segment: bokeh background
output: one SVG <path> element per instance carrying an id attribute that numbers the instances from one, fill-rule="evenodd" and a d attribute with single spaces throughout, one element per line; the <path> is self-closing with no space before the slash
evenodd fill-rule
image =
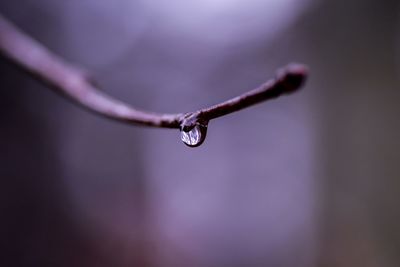
<path id="1" fill-rule="evenodd" d="M 293 61 L 307 63 L 312 74 L 301 92 L 250 108 L 210 122 L 206 143 L 192 150 L 182 144 L 177 131 L 123 125 L 88 113 L 55 94 L 2 59 L 0 67 L 0 266 L 96 266 L 213 267 L 221 266 L 394 267 L 400 265 L 400 140 L 400 2 L 396 0 L 247 0 L 160 1 L 150 0 L 76 0 L 62 1 L 40 0 L 2 0 L 0 4 L 1 13 L 57 54 L 91 71 L 105 92 L 137 107 L 158 112 L 185 112 L 216 103 L 251 89 L 272 76 L 277 68 Z"/>

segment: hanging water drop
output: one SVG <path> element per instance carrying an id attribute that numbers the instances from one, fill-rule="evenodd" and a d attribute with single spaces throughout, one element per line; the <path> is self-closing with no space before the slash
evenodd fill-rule
<path id="1" fill-rule="evenodd" d="M 181 140 L 188 146 L 192 147 L 196 147 L 201 145 L 205 139 L 206 134 L 207 130 L 207 126 L 201 125 L 202 124 L 197 124 L 191 129 L 187 131 L 181 129 Z"/>

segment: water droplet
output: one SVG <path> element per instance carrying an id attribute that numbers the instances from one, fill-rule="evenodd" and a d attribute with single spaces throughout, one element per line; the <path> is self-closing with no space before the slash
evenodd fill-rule
<path id="1" fill-rule="evenodd" d="M 206 134 L 207 130 L 207 126 L 206 126 L 198 124 L 188 131 L 182 130 L 181 131 L 181 140 L 188 146 L 192 147 L 196 147 L 202 144 L 205 139 Z"/>

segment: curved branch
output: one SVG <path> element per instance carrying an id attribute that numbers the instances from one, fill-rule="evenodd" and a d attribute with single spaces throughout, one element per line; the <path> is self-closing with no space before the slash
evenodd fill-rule
<path id="1" fill-rule="evenodd" d="M 35 78 L 46 84 L 57 92 L 62 94 L 81 106 L 93 112 L 118 121 L 156 127 L 192 129 L 198 120 L 204 120 L 207 124 L 209 120 L 231 113 L 269 99 L 277 97 L 283 94 L 294 92 L 301 87 L 307 75 L 307 67 L 297 64 L 291 64 L 279 71 L 275 78 L 265 83 L 259 87 L 235 98 L 219 104 L 193 112 L 177 114 L 160 114 L 136 109 L 99 91 L 94 84 L 83 71 L 68 63 L 51 52 L 42 45 L 22 32 L 10 22 L 0 15 L 0 54 Z"/>

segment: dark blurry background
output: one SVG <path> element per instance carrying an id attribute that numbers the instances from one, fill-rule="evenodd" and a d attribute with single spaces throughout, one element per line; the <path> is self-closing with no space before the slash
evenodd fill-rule
<path id="1" fill-rule="evenodd" d="M 182 145 L 177 131 L 123 125 L 93 115 L 75 106 L 0 59 L 0 266 L 116 266 L 204 267 L 223 266 L 326 266 L 339 267 L 400 266 L 400 139 L 399 113 L 400 109 L 400 2 L 371 0 L 247 0 L 160 1 L 150 0 L 74 0 L 62 1 L 40 0 L 2 1 L 0 12 L 50 49 L 70 61 L 90 70 L 107 93 L 140 108 L 161 112 L 185 112 L 219 102 L 244 92 L 272 77 L 276 69 L 292 61 L 307 63 L 312 73 L 303 91 L 212 121 L 205 144 L 193 150 Z"/>

